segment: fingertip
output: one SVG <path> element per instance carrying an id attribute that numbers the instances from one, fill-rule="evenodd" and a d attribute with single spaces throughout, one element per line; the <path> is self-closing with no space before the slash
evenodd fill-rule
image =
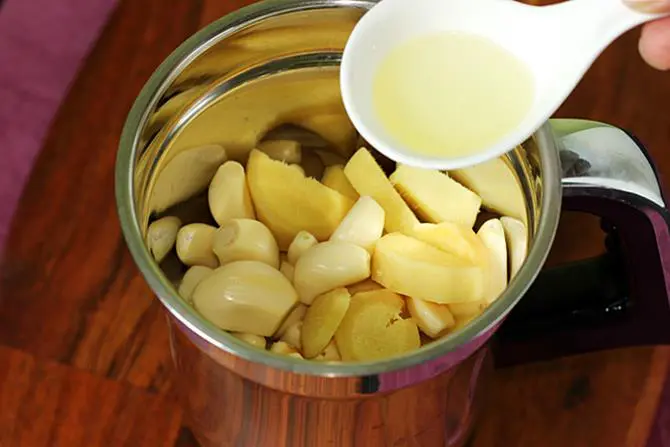
<path id="1" fill-rule="evenodd" d="M 646 24 L 643 28 L 639 42 L 639 51 L 643 59 L 652 67 L 659 70 L 670 70 L 670 17 Z"/>

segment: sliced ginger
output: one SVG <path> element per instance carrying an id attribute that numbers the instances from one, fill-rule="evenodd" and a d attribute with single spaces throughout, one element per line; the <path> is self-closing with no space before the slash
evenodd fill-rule
<path id="1" fill-rule="evenodd" d="M 474 224 L 481 205 L 481 200 L 479 196 L 452 179 L 446 174 L 436 170 L 418 168 L 400 164 L 389 179 L 405 200 L 420 218 L 428 222 L 436 223 L 443 222 L 453 222 L 471 228 Z"/>
<path id="2" fill-rule="evenodd" d="M 396 356 L 420 347 L 420 337 L 416 323 L 411 319 L 402 319 L 400 315 L 404 305 L 403 299 L 398 295 L 388 290 L 378 290 L 356 294 L 352 297 L 348 309 L 335 334 L 335 340 L 343 361 L 373 361 Z"/>
<path id="3" fill-rule="evenodd" d="M 515 175 L 502 158 L 497 158 L 466 168 L 448 172 L 454 179 L 481 197 L 483 205 L 487 208 L 500 214 L 510 216 L 520 220 L 526 223 L 526 207 L 521 187 Z"/>
<path id="4" fill-rule="evenodd" d="M 321 241 L 328 240 L 341 221 L 355 203 L 349 198 L 311 178 L 306 177 L 283 162 L 274 160 L 262 152 L 252 149 L 247 165 L 247 179 L 258 220 L 265 224 L 273 233 L 281 250 L 286 250 L 293 239 L 300 231 L 307 231 Z"/>
<path id="5" fill-rule="evenodd" d="M 371 276 L 374 281 L 397 293 L 441 304 L 478 301 L 484 298 L 488 285 L 484 267 L 467 261 L 436 248 L 429 244 L 399 233 L 391 233 L 381 238 L 377 243 L 372 260 Z"/>
<path id="6" fill-rule="evenodd" d="M 306 176 L 306 174 L 305 170 L 301 165 L 297 164 L 289 164 L 288 166 L 298 171 L 301 175 Z"/>
<path id="7" fill-rule="evenodd" d="M 343 165 L 334 165 L 326 168 L 321 181 L 324 185 L 329 187 L 354 200 L 358 200 L 359 195 L 349 181 L 344 173 Z"/>
<path id="8" fill-rule="evenodd" d="M 344 168 L 344 174 L 360 196 L 370 196 L 385 210 L 385 231 L 390 232 L 410 232 L 419 222 L 413 212 L 394 188 L 384 172 L 367 149 L 361 147 L 351 158 Z"/>
<path id="9" fill-rule="evenodd" d="M 438 224 L 420 224 L 415 227 L 411 234 L 415 238 L 431 245 L 436 248 L 464 259 L 474 264 L 481 265 L 487 261 L 488 251 L 481 240 L 470 227 L 450 222 L 443 222 Z"/>

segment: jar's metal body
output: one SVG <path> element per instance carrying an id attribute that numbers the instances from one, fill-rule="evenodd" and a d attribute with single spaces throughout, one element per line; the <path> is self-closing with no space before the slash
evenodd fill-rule
<path id="1" fill-rule="evenodd" d="M 179 298 L 168 276 L 154 264 L 142 241 L 150 216 L 189 196 L 178 186 L 157 191 L 156 183 L 170 161 L 194 147 L 215 143 L 223 144 L 231 158 L 243 159 L 262 133 L 281 123 L 299 124 L 325 136 L 334 148 L 344 148 L 355 136 L 339 99 L 338 68 L 340 54 L 353 25 L 374 2 L 366 0 L 282 0 L 258 3 L 213 23 L 183 44 L 153 75 L 132 109 L 122 138 L 117 167 L 117 193 L 120 217 L 130 249 L 145 278 L 168 310 L 172 344 L 179 384 L 193 431 L 203 446 L 364 446 L 371 445 L 454 446 L 462 444 L 471 424 L 478 380 L 488 364 L 486 343 L 504 317 L 530 285 L 540 269 L 550 247 L 556 229 L 560 207 L 560 165 L 551 132 L 546 126 L 507 157 L 517 176 L 526 201 L 531 248 L 526 263 L 505 292 L 487 311 L 462 331 L 401 358 L 372 363 L 337 365 L 301 361 L 255 350 L 209 324 Z"/>
<path id="2" fill-rule="evenodd" d="M 366 393 L 364 389 L 354 390 L 355 381 L 288 374 L 235 357 L 220 350 L 207 354 L 193 342 L 199 338 L 170 317 L 171 339 L 176 365 L 177 386 L 189 426 L 202 447 L 255 446 L 282 447 L 335 446 L 339 447 L 372 446 L 462 447 L 466 444 L 486 391 L 492 364 L 488 348 L 480 349 L 463 362 L 433 377 L 408 387 L 384 393 L 354 396 L 356 391 Z M 249 372 L 255 375 L 263 374 L 265 379 L 296 390 L 302 394 L 294 394 L 276 389 L 247 378 L 239 372 Z M 318 386 L 339 397 L 327 398 L 320 397 Z"/>

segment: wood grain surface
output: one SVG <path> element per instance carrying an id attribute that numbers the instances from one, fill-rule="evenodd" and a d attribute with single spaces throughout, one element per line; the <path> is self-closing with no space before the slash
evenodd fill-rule
<path id="1" fill-rule="evenodd" d="M 113 170 L 117 143 L 125 117 L 136 95 L 153 70 L 184 39 L 205 24 L 249 2 L 245 0 L 172 0 L 168 8 L 163 0 L 122 0 L 61 108 L 27 186 L 14 221 L 0 275 L 0 447 L 82 446 L 189 446 L 195 443 L 182 425 L 182 414 L 173 397 L 170 355 L 164 314 L 132 263 L 117 222 L 113 192 Z M 651 435 L 663 386 L 670 370 L 670 347 L 643 347 L 599 353 L 499 370 L 472 445 L 479 446 L 644 446 Z M 602 120 L 632 130 L 649 147 L 663 175 L 670 178 L 670 128 L 667 111 L 670 104 L 670 74 L 653 71 L 640 60 L 636 50 L 638 30 L 623 36 L 602 55 L 557 115 Z M 579 258 L 599 252 L 602 241 L 595 218 L 576 214 L 564 215 L 550 263 Z"/>

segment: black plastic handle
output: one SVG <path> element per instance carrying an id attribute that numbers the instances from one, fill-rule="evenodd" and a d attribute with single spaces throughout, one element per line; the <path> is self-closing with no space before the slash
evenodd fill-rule
<path id="1" fill-rule="evenodd" d="M 501 366 L 619 347 L 646 345 L 670 344 L 670 213 L 668 209 L 643 195 L 606 186 L 567 183 L 564 187 L 563 209 L 586 212 L 602 217 L 602 229 L 607 233 L 605 254 L 599 257 L 544 270 L 533 285 L 505 321 L 498 332 L 494 344 L 497 365 Z"/>

